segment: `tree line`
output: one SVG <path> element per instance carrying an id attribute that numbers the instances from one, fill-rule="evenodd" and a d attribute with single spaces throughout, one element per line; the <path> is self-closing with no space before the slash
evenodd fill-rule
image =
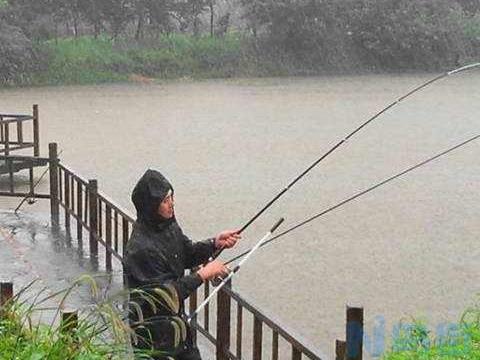
<path id="1" fill-rule="evenodd" d="M 137 40 L 143 38 L 147 30 L 154 33 L 190 32 L 198 36 L 200 29 L 201 17 L 209 12 L 210 26 L 210 31 L 213 36 L 214 17 L 216 8 L 216 0 L 0 0 L 0 19 L 9 24 L 20 27 L 30 39 L 44 39 L 62 35 L 71 35 L 90 34 L 96 37 L 101 34 L 108 34 L 113 38 L 129 33 L 134 35 Z"/>
<path id="2" fill-rule="evenodd" d="M 83 35 L 95 37 L 106 36 L 113 41 L 120 38 L 135 43 L 149 43 L 142 40 L 179 33 L 195 37 L 209 36 L 220 38 L 227 33 L 242 34 L 241 53 L 272 74 L 314 74 L 324 71 L 372 70 L 376 71 L 409 69 L 433 70 L 455 66 L 478 58 L 480 54 L 480 0 L 475 0 L 0 0 L 0 78 L 11 78 L 13 73 L 25 72 L 39 54 L 33 45 L 46 40 Z"/>

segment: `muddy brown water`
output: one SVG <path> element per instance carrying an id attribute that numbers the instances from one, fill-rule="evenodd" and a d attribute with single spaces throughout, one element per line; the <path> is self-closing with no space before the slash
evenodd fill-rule
<path id="1" fill-rule="evenodd" d="M 130 190 L 146 168 L 158 169 L 170 178 L 175 187 L 177 216 L 186 233 L 196 240 L 207 237 L 222 229 L 239 227 L 303 169 L 363 121 L 393 100 L 433 76 L 428 74 L 269 79 L 217 80 L 196 82 L 184 81 L 146 85 L 124 84 L 93 86 L 49 87 L 0 90 L 0 110 L 5 113 L 28 113 L 33 102 L 40 104 L 42 151 L 46 155 L 48 142 L 57 141 L 62 151 L 62 160 L 86 178 L 98 178 L 101 190 L 131 212 Z M 353 202 L 298 230 L 258 252 L 242 271 L 233 284 L 244 296 L 328 355 L 332 357 L 334 340 L 344 337 L 345 304 L 364 306 L 367 337 L 371 340 L 376 332 L 375 347 L 367 342 L 367 356 L 381 350 L 383 328 L 388 339 L 395 322 L 412 317 L 427 319 L 434 330 L 443 323 L 457 320 L 465 308 L 474 302 L 480 274 L 479 222 L 480 196 L 480 142 L 476 142 Z M 286 217 L 284 229 L 395 173 L 480 132 L 480 75 L 478 71 L 450 77 L 428 88 L 391 110 L 359 133 L 300 182 L 264 216 L 246 231 L 238 249 L 225 254 L 224 259 L 253 245 L 279 216 Z"/>

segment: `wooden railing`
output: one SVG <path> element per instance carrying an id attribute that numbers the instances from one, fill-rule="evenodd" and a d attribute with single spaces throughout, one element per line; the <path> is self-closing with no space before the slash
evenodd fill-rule
<path id="1" fill-rule="evenodd" d="M 33 105 L 33 115 L 24 115 L 0 114 L 0 145 L 3 145 L 3 148 L 0 148 L 0 154 L 9 155 L 11 151 L 30 148 L 33 148 L 33 156 L 40 156 L 39 143 L 39 118 L 38 105 Z M 25 141 L 26 135 L 27 135 L 24 130 L 24 122 L 32 122 L 31 141 Z"/>
<path id="2" fill-rule="evenodd" d="M 98 182 L 94 179 L 87 180 L 78 175 L 57 160 L 57 144 L 50 144 L 50 171 L 51 215 L 53 224 L 60 224 L 60 206 L 64 211 L 64 225 L 67 235 L 71 239 L 75 237 L 81 250 L 85 250 L 84 235 L 88 240 L 88 252 L 93 266 L 98 268 L 100 257 L 104 262 L 106 271 L 112 271 L 113 267 L 112 258 L 116 258 L 121 265 L 126 246 L 134 221 L 132 217 L 106 197 L 98 192 Z M 103 248 L 104 252 L 99 254 L 99 243 Z M 72 219 L 75 223 L 72 229 Z"/>
<path id="3" fill-rule="evenodd" d="M 261 360 L 263 355 L 267 355 L 271 360 L 278 360 L 280 355 L 282 359 L 301 360 L 302 356 L 306 358 L 320 360 L 322 356 L 316 351 L 306 345 L 277 322 L 246 300 L 239 294 L 233 290 L 231 284 L 219 292 L 215 303 L 209 304 L 205 307 L 203 315 L 195 323 L 196 330 L 206 337 L 216 347 L 216 359 L 230 359 L 237 360 L 247 358 L 255 360 Z M 189 301 L 190 312 L 194 311 L 198 304 L 199 292 L 205 298 L 210 294 L 210 286 L 207 282 L 203 287 L 193 294 Z M 216 310 L 216 323 L 211 322 L 211 307 Z M 245 319 L 250 320 L 250 328 L 246 327 Z M 270 340 L 263 335 L 269 332 Z M 213 335 L 213 328 L 216 328 L 216 336 Z"/>

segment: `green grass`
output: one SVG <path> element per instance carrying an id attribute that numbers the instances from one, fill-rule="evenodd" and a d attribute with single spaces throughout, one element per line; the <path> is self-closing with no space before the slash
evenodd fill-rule
<path id="1" fill-rule="evenodd" d="M 146 45 L 141 45 L 121 39 L 114 41 L 106 37 L 100 37 L 96 39 L 89 37 L 59 39 L 58 41 L 51 40 L 38 45 L 41 53 L 48 57 L 43 70 L 36 73 L 33 78 L 33 84 L 85 84 L 122 81 L 127 81 L 132 74 L 153 78 L 167 79 L 185 77 L 203 78 L 228 77 L 235 76 L 240 70 L 240 66 L 243 58 L 242 49 L 242 38 L 235 34 L 231 34 L 223 38 L 199 37 L 177 34 L 162 36 Z"/>
<path id="2" fill-rule="evenodd" d="M 133 350 L 131 346 L 131 339 L 138 341 L 138 337 L 125 321 L 126 312 L 120 309 L 127 296 L 127 292 L 122 292 L 101 300 L 94 279 L 89 276 L 82 276 L 69 287 L 52 294 L 47 294 L 46 288 L 36 292 L 30 291 L 34 281 L 18 292 L 15 297 L 0 309 L 0 360 L 103 360 L 107 359 L 114 360 L 133 359 L 135 354 L 135 359 L 151 359 L 149 350 Z M 89 285 L 95 302 L 78 311 L 78 324 L 74 330 L 68 330 L 70 323 L 64 323 L 59 320 L 62 308 L 77 286 L 85 283 Z M 155 298 L 140 289 L 133 292 L 152 304 L 152 309 L 174 303 L 169 297 L 169 292 L 158 289 Z M 47 314 L 51 315 L 48 321 L 44 320 Z M 56 305 L 50 305 L 54 301 Z M 178 342 L 173 346 L 179 346 Z"/>
<path id="3" fill-rule="evenodd" d="M 84 276 L 70 287 L 51 295 L 46 294 L 46 289 L 42 290 L 35 294 L 29 294 L 29 288 L 33 283 L 21 290 L 2 310 L 0 318 L 0 359 L 13 359 L 40 360 L 44 359 L 59 360 L 76 360 L 125 359 L 128 352 L 129 328 L 122 322 L 120 313 L 112 302 L 100 302 L 81 313 L 76 330 L 72 332 L 65 329 L 69 324 L 59 324 L 60 309 L 74 289 L 83 282 L 90 282 L 93 293 L 97 292 L 95 283 L 92 278 Z M 58 307 L 49 307 L 48 303 L 57 298 L 61 298 Z M 53 319 L 46 321 L 41 320 L 46 311 L 53 315 Z"/>
<path id="4" fill-rule="evenodd" d="M 393 340 L 392 350 L 383 355 L 382 360 L 458 360 L 463 359 L 467 360 L 480 359 L 480 306 L 476 306 L 467 310 L 463 315 L 460 321 L 445 334 L 434 336 L 423 322 L 415 321 L 410 324 L 401 326 L 398 334 Z"/>

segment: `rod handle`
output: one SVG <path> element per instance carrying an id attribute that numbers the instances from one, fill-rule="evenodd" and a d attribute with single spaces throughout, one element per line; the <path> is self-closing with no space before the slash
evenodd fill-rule
<path id="1" fill-rule="evenodd" d="M 272 233 L 283 223 L 285 219 L 283 217 L 279 219 L 273 226 L 270 231 L 270 233 Z"/>

